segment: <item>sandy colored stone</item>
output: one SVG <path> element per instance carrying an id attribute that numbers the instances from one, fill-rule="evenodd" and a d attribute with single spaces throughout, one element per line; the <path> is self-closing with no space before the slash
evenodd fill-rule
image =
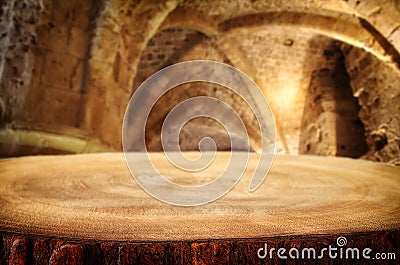
<path id="1" fill-rule="evenodd" d="M 91 56 L 94 59 L 102 62 L 113 63 L 115 59 L 117 53 L 120 49 L 120 38 L 118 33 L 113 31 L 106 27 L 98 30 L 96 36 L 92 39 L 92 43 Z"/>
<path id="2" fill-rule="evenodd" d="M 28 119 L 32 124 L 39 124 L 47 126 L 53 130 L 58 127 L 63 128 L 61 127 L 68 126 L 75 127 L 78 121 L 79 107 L 81 98 L 80 94 L 70 91 L 55 88 L 43 87 L 39 87 L 32 92 L 36 95 L 28 99 L 29 109 Z"/>
<path id="3" fill-rule="evenodd" d="M 372 160 L 397 163 L 399 148 L 399 138 L 400 124 L 399 120 L 389 113 L 400 113 L 400 108 L 398 103 L 400 99 L 399 79 L 400 73 L 398 69 L 392 65 L 386 65 L 381 63 L 375 58 L 368 54 L 363 54 L 359 49 L 343 46 L 346 56 L 346 66 L 349 70 L 353 92 L 357 97 L 361 107 L 359 115 L 365 127 L 366 138 L 369 148 L 369 153 L 364 157 Z M 387 141 L 383 146 L 375 141 L 373 136 L 375 131 L 384 130 Z M 357 55 L 359 60 L 349 60 L 352 58 L 356 58 Z"/>
<path id="4" fill-rule="evenodd" d="M 2 125 L 9 126 L 27 122 L 24 117 L 32 115 L 24 110 L 31 108 L 31 102 L 40 102 L 35 99 L 29 99 L 38 86 L 70 90 L 82 94 L 79 109 L 78 128 L 100 141 L 112 142 L 116 150 L 120 149 L 119 142 L 114 140 L 112 134 L 106 131 L 107 123 L 117 126 L 116 131 L 120 130 L 123 109 L 131 93 L 149 76 L 162 67 L 184 60 L 197 59 L 209 59 L 229 63 L 248 74 L 258 83 L 270 102 L 276 117 L 278 141 L 277 150 L 281 153 L 297 153 L 302 118 L 307 89 L 310 83 L 311 73 L 324 67 L 324 44 L 333 38 L 362 49 L 356 54 L 348 53 L 346 59 L 361 67 L 346 66 L 361 101 L 366 97 L 362 89 L 393 91 L 397 85 L 394 71 L 379 71 L 382 81 L 374 75 L 374 70 L 383 66 L 393 67 L 391 60 L 399 62 L 397 39 L 399 10 L 395 1 L 378 2 L 374 1 L 294 1 L 290 2 L 262 1 L 179 1 L 127 1 L 113 0 L 104 4 L 87 0 L 61 1 L 44 0 L 43 6 L 32 0 L 15 1 L 15 10 L 7 11 L 12 5 L 5 5 L 0 25 L 1 47 L 6 47 L 0 65 L 5 65 L 1 82 L 2 89 L 1 96 L 5 106 Z M 363 108 L 360 112 L 363 122 L 367 120 L 381 120 L 380 116 L 388 116 L 382 107 L 384 101 L 387 109 L 392 110 L 398 94 L 392 92 L 389 99 L 383 100 L 372 91 L 369 100 L 373 109 Z M 389 123 L 390 146 L 387 151 L 388 157 L 379 159 L 390 160 L 398 156 L 397 147 L 396 125 L 386 120 L 368 131 L 368 135 Z M 325 111 L 340 105 L 340 112 L 346 112 L 350 104 L 325 101 Z M 255 125 L 248 112 L 242 111 L 250 129 Z M 59 62 L 53 65 L 48 58 L 54 57 L 54 50 L 60 54 Z M 371 63 L 365 54 L 374 54 L 378 59 Z M 47 120 L 42 124 L 60 124 L 64 122 Z M 228 96 L 219 90 L 215 93 L 224 98 Z M 367 85 L 360 85 L 363 79 L 368 80 Z M 162 111 L 155 120 L 161 122 Z M 69 116 L 64 124 L 72 124 Z M 238 110 L 244 110 L 246 106 L 238 106 Z M 14 49 L 9 43 L 18 43 Z M 7 28 L 14 22 L 16 27 Z M 360 56 L 365 60 L 357 63 Z M 76 65 L 77 57 L 81 63 Z M 46 109 L 43 105 L 37 109 Z M 258 144 L 253 140 L 253 146 Z M 91 49 L 85 50 L 86 45 Z"/>
<path id="5" fill-rule="evenodd" d="M 78 58 L 84 58 L 87 54 L 89 42 L 89 35 L 88 31 L 80 28 L 75 27 L 71 27 L 70 30 L 68 44 L 66 52 Z"/>
<path id="6" fill-rule="evenodd" d="M 80 91 L 82 83 L 83 67 L 83 63 L 82 61 L 71 56 L 63 53 L 48 52 L 45 57 L 45 60 L 41 77 L 41 81 L 45 84 L 50 86 L 59 88 L 64 89 L 76 91 Z"/>
<path id="7" fill-rule="evenodd" d="M 47 41 L 46 47 L 50 50 L 55 52 L 64 53 L 67 46 L 68 33 L 69 29 L 67 25 L 65 24 L 55 26 L 55 25 L 50 26 L 48 30 Z"/>

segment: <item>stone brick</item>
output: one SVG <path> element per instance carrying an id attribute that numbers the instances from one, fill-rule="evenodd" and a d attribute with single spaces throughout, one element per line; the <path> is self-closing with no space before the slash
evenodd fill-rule
<path id="1" fill-rule="evenodd" d="M 113 75 L 114 79 L 118 84 L 120 88 L 127 91 L 131 91 L 132 87 L 132 83 L 134 74 L 135 74 L 132 68 L 132 66 L 122 59 L 119 54 L 117 54 L 116 59 L 113 66 Z"/>
<path id="2" fill-rule="evenodd" d="M 103 20 L 103 27 L 115 32 L 121 32 L 122 30 L 123 24 L 121 21 L 121 17 L 120 13 L 116 12 L 117 8 L 111 7 L 117 3 L 113 2 L 111 3 L 110 4 L 110 8 L 102 11 L 103 13 L 104 11 Z M 131 4 L 134 1 L 130 1 Z"/>
<path id="3" fill-rule="evenodd" d="M 222 61 L 225 59 L 223 54 L 212 46 L 211 42 L 204 42 L 205 37 L 202 33 L 189 29 L 169 28 L 156 33 L 148 42 L 146 47 L 142 52 L 138 66 L 138 71 L 135 77 L 133 88 L 136 89 L 144 80 L 164 66 L 181 61 L 200 59 L 209 59 L 218 61 Z"/>
<path id="4" fill-rule="evenodd" d="M 48 27 L 50 25 L 52 25 L 52 19 L 51 10 L 44 9 L 43 12 L 40 17 L 38 22 L 37 27 L 43 27 L 41 26 Z"/>
<path id="5" fill-rule="evenodd" d="M 116 150 L 122 151 L 121 143 L 122 123 L 124 112 L 130 97 L 131 96 L 115 88 L 111 89 L 108 86 L 107 89 L 89 86 L 87 93 L 83 99 L 84 101 L 85 111 L 81 127 L 106 144 L 113 147 Z M 101 91 L 105 91 L 105 94 L 97 94 Z"/>
<path id="6" fill-rule="evenodd" d="M 69 30 L 67 26 L 65 25 L 61 25 L 59 26 L 51 27 L 48 33 L 48 39 L 47 46 L 46 44 L 47 49 L 57 52 L 65 52 L 65 50 L 67 46 L 68 30 Z"/>
<path id="7" fill-rule="evenodd" d="M 53 4 L 53 23 L 58 26 L 65 25 L 69 25 L 82 28 L 83 29 L 87 29 L 89 22 L 89 16 L 90 8 L 92 1 L 88 0 L 82 0 L 62 1 L 56 0 Z"/>
<path id="8" fill-rule="evenodd" d="M 100 88 L 104 88 L 105 89 L 100 89 L 101 93 L 105 93 L 106 90 L 110 87 L 114 87 L 117 85 L 113 77 L 113 65 L 105 62 L 92 59 L 88 60 L 88 65 L 90 69 L 88 73 L 88 78 L 89 84 L 90 84 L 94 87 Z"/>
<path id="9" fill-rule="evenodd" d="M 92 0 L 73 0 L 72 2 L 71 0 L 70 20 L 71 26 L 76 27 L 83 29 L 87 29 L 89 24 L 90 8 L 92 4 Z"/>
<path id="10" fill-rule="evenodd" d="M 121 46 L 120 53 L 123 58 L 127 61 L 132 63 L 132 65 L 137 65 L 139 61 L 142 49 L 142 45 L 144 45 L 144 41 L 143 36 L 139 33 L 138 33 L 134 36 L 127 35 L 122 33 L 121 38 Z"/>
<path id="11" fill-rule="evenodd" d="M 123 114 L 122 106 L 131 91 L 131 82 L 135 77 L 134 89 L 149 76 L 164 66 L 185 60 L 198 59 L 209 59 L 233 64 L 243 70 L 254 68 L 254 77 L 270 100 L 284 135 L 291 141 L 290 148 L 296 153 L 301 120 L 306 104 L 306 98 L 313 71 L 323 69 L 331 70 L 336 61 L 329 59 L 324 46 L 334 38 L 341 38 L 356 45 L 364 46 L 379 54 L 384 54 L 380 42 L 358 24 L 357 17 L 362 18 L 380 33 L 399 50 L 399 9 L 394 5 L 399 1 L 335 1 L 265 1 L 220 1 L 217 5 L 212 1 L 182 1 L 175 9 L 176 0 L 159 5 L 159 1 L 109 1 L 102 11 L 102 1 L 86 0 L 45 0 L 41 1 L 10 1 L 16 3 L 10 16 L 1 14 L 6 20 L 0 21 L 0 39 L 2 50 L 0 68 L 4 65 L 0 91 L 7 105 L 6 110 L 23 109 L 24 96 L 29 88 L 29 81 L 42 89 L 39 95 L 43 95 L 43 89 L 81 92 L 83 62 L 86 58 L 88 45 L 91 37 L 87 85 L 83 89 L 89 98 L 81 108 L 90 116 L 99 111 L 92 125 L 97 131 L 94 135 L 111 144 L 119 144 L 107 130 L 107 122 L 116 126 L 113 116 L 119 121 Z M 398 98 L 398 74 L 390 63 L 376 60 L 365 49 L 350 49 L 346 52 L 347 69 L 352 79 L 351 84 L 362 107 L 360 114 L 369 134 L 383 124 L 390 126 L 390 130 L 399 131 L 397 119 L 382 118 L 390 115 L 386 108 L 397 111 L 393 106 Z M 311 90 L 314 96 L 309 103 L 314 104 L 317 112 L 321 108 L 343 120 L 351 107 L 347 101 L 332 94 L 329 88 L 335 86 L 329 75 L 323 78 L 321 73 L 319 86 L 324 104 L 318 102 L 318 91 Z M 168 28 L 168 23 L 146 43 L 167 15 L 171 18 L 177 14 L 184 9 L 187 15 L 172 19 L 176 28 Z M 392 142 L 376 154 L 384 162 L 391 156 L 396 136 L 388 134 Z M 223 48 L 233 43 L 218 42 L 213 34 L 218 29 L 223 37 L 218 39 L 231 38 L 239 47 L 238 51 Z M 222 90 L 218 89 L 215 95 L 241 105 Z M 253 125 L 251 115 L 240 106 L 239 111 Z M 37 48 L 32 55 L 29 50 L 35 39 Z M 209 96 L 212 92 L 200 89 L 195 91 Z M 7 32 L 11 19 L 16 27 Z M 176 99 L 172 99 L 166 105 L 183 98 L 178 94 Z M 249 20 L 239 17 L 252 13 Z M 161 120 L 159 116 L 154 119 L 154 126 Z M 44 10 L 40 13 L 38 6 L 43 3 Z M 192 20 L 190 14 L 202 17 Z M 215 26 L 226 20 L 230 20 L 222 26 Z M 211 33 L 207 37 L 199 31 Z M 268 12 L 268 16 L 255 14 Z M 7 48 L 8 43 L 17 47 Z M 3 0 L 5 8 L 10 4 Z M 4 33 L 13 33 L 3 38 Z M 30 67 L 34 64 L 34 72 Z M 174 9 L 174 13 L 167 13 Z M 32 13 L 34 20 L 30 20 Z"/>
<path id="12" fill-rule="evenodd" d="M 91 59 L 88 61 L 90 70 L 88 78 L 88 84 L 84 98 L 84 110 L 81 127 L 88 131 L 97 138 L 101 139 L 102 142 L 114 147 L 117 150 L 121 150 L 121 142 L 120 138 L 122 127 L 122 121 L 126 106 L 130 98 L 130 91 L 126 91 L 122 90 L 119 84 L 114 80 L 113 65 L 111 64 Z"/>
<path id="13" fill-rule="evenodd" d="M 45 56 L 44 68 L 42 73 L 41 80 L 43 83 L 54 87 L 73 90 L 76 91 L 80 91 L 81 87 L 83 71 L 83 65 L 82 61 L 75 58 L 71 56 L 64 54 L 52 52 L 48 52 Z"/>
<path id="14" fill-rule="evenodd" d="M 107 106 L 103 107 L 103 116 L 101 117 L 102 121 L 99 125 L 100 125 L 98 130 L 101 130 L 96 132 L 96 135 L 99 135 L 103 142 L 108 145 L 114 147 L 117 151 L 122 151 L 121 139 L 122 131 L 123 116 L 121 117 L 116 116 L 112 109 L 108 108 Z M 115 104 L 117 102 L 112 102 Z"/>
<path id="15" fill-rule="evenodd" d="M 82 115 L 82 122 L 80 123 L 80 127 L 87 132 L 92 135 L 101 136 L 101 131 L 100 129 L 103 122 L 103 114 L 105 102 L 105 98 L 101 94 L 97 95 L 95 93 L 101 90 L 92 85 L 88 85 L 86 89 L 87 89 L 87 93 L 82 96 L 83 107 L 85 111 Z"/>
<path id="16" fill-rule="evenodd" d="M 115 32 L 107 28 L 101 28 L 103 29 L 98 29 L 97 34 L 92 40 L 91 54 L 91 58 L 100 61 L 110 63 L 114 63 L 115 57 L 117 53 L 120 48 L 120 39 L 118 33 Z"/>
<path id="17" fill-rule="evenodd" d="M 303 114 L 299 149 L 302 154 L 332 155 L 339 156 L 359 157 L 365 154 L 368 150 L 365 139 L 364 128 L 358 116 L 359 108 L 357 100 L 352 94 L 349 77 L 346 71 L 344 63 L 344 57 L 339 48 L 333 42 L 325 51 L 331 55 L 326 60 L 336 62 L 329 67 L 319 71 L 314 71 L 311 80 L 306 99 L 306 103 Z"/>
<path id="18" fill-rule="evenodd" d="M 44 58 L 42 51 L 38 51 L 35 53 L 35 57 L 34 60 L 35 60 L 33 69 L 32 73 L 32 77 L 31 82 L 38 84 L 40 83 L 40 78 L 43 66 L 43 56 Z"/>
<path id="19" fill-rule="evenodd" d="M 43 50 L 46 49 L 49 41 L 48 35 L 49 37 L 49 29 L 45 26 L 38 26 L 37 30 L 36 28 L 36 32 L 37 38 L 36 47 Z"/>
<path id="20" fill-rule="evenodd" d="M 37 124 L 49 128 L 61 128 L 69 126 L 76 127 L 78 122 L 78 117 L 80 105 L 81 95 L 73 92 L 64 90 L 45 87 L 43 86 L 33 90 L 35 94 L 30 96 L 28 104 L 29 119 L 33 124 Z"/>
<path id="21" fill-rule="evenodd" d="M 87 56 L 89 41 L 89 34 L 86 30 L 79 28 L 73 27 L 71 28 L 70 29 L 70 33 L 68 43 L 67 52 L 72 55 L 79 58 L 83 58 Z"/>
<path id="22" fill-rule="evenodd" d="M 67 25 L 69 21 L 70 17 L 70 15 L 71 1 L 64 1 L 54 0 L 53 3 L 53 12 L 52 10 L 53 18 L 53 23 L 54 23 L 58 26 L 63 25 Z"/>
<path id="23" fill-rule="evenodd" d="M 353 78 L 351 84 L 361 107 L 359 115 L 364 125 L 367 137 L 367 141 L 370 150 L 363 158 L 378 161 L 389 162 L 397 158 L 400 151 L 400 146 L 396 144 L 395 140 L 400 138 L 400 120 L 393 117 L 392 113 L 400 113 L 400 104 L 397 103 L 400 96 L 400 71 L 395 67 L 389 64 L 385 64 L 369 53 L 365 53 L 361 60 L 350 60 L 357 54 L 363 53 L 361 49 L 344 45 L 343 44 L 342 49 L 347 50 L 346 63 L 346 68 L 357 68 L 359 72 L 357 76 Z M 377 151 L 374 139 L 370 135 L 379 130 L 384 131 L 387 138 L 387 144 Z"/>
<path id="24" fill-rule="evenodd" d="M 314 69 L 326 67 L 327 61 L 323 60 L 323 50 L 329 40 L 328 38 L 317 36 L 309 32 L 292 28 L 288 28 L 283 32 L 277 28 L 272 27 L 256 32 L 244 30 L 236 32 L 234 38 L 239 44 L 248 59 L 254 66 L 257 71 L 257 77 L 259 84 L 268 94 L 270 103 L 276 111 L 275 115 L 280 117 L 282 129 L 288 137 L 294 139 L 294 148 L 293 152 L 297 154 L 298 131 L 294 128 L 299 128 L 301 120 L 302 112 L 298 111 L 304 108 L 305 93 L 309 85 L 311 74 Z M 293 40 L 292 46 L 287 46 L 283 43 L 289 38 Z M 314 48 L 312 52 L 308 49 L 310 47 Z M 288 136 L 293 134 L 293 138 Z"/>

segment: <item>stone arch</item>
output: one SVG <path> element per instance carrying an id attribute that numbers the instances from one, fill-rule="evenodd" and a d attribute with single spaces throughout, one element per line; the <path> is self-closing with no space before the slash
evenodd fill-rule
<path id="1" fill-rule="evenodd" d="M 214 19 L 203 14 L 195 12 L 189 12 L 185 10 L 173 10 L 160 26 L 157 32 L 158 32 L 176 27 L 197 31 L 203 34 L 212 40 L 217 45 L 219 50 L 230 60 L 230 64 L 238 68 L 244 72 L 253 80 L 258 84 L 255 67 L 246 57 L 235 42 L 230 38 L 221 34 Z M 288 152 L 286 141 L 280 125 L 279 124 L 279 117 L 275 114 L 275 122 L 277 126 L 277 133 L 285 147 L 286 152 Z M 251 139 L 252 147 L 256 149 L 260 148 L 258 140 Z M 248 129 L 252 131 L 258 130 L 258 128 L 252 128 L 251 125 Z M 257 135 L 259 134 L 251 131 L 250 135 Z M 264 95 L 265 91 L 263 91 Z"/>
<path id="2" fill-rule="evenodd" d="M 199 31 L 206 35 L 211 37 L 219 34 L 217 22 L 212 18 L 204 14 L 199 12 L 179 9 L 175 9 L 165 19 L 160 26 L 158 30 L 163 30 L 168 28 L 177 27 L 187 28 Z"/>
<path id="3" fill-rule="evenodd" d="M 318 34 L 333 38 L 356 47 L 362 48 L 373 54 L 381 60 L 388 62 L 393 61 L 400 65 L 400 56 L 398 51 L 370 24 L 364 19 L 359 18 L 343 13 L 335 17 L 333 16 L 321 15 L 313 13 L 297 12 L 272 12 L 246 15 L 232 18 L 222 22 L 218 26 L 220 32 L 226 33 L 239 28 L 251 28 L 270 25 L 299 26 L 304 27 Z"/>
<path id="4" fill-rule="evenodd" d="M 39 130 L 49 130 L 48 124 L 58 121 L 63 127 L 50 129 L 59 134 L 73 136 L 77 139 L 102 144 L 111 149 L 120 150 L 120 140 L 121 120 L 127 103 L 132 92 L 132 79 L 136 75 L 139 58 L 144 48 L 157 31 L 170 27 L 178 26 L 196 29 L 215 41 L 234 65 L 243 70 L 258 82 L 254 67 L 254 62 L 245 58 L 235 42 L 228 35 L 245 22 L 248 28 L 257 26 L 257 21 L 269 25 L 281 24 L 289 26 L 297 25 L 308 28 L 318 33 L 338 39 L 363 49 L 362 53 L 375 56 L 354 60 L 354 64 L 349 66 L 351 76 L 356 76 L 360 69 L 358 62 L 376 60 L 398 71 L 392 61 L 399 63 L 400 40 L 399 1 L 395 0 L 380 1 L 350 0 L 343 1 L 331 0 L 317 1 L 313 0 L 295 1 L 214 1 L 147 0 L 143 1 L 102 0 L 98 1 L 84 0 L 72 5 L 67 1 L 57 1 L 57 10 L 65 12 L 64 19 L 77 15 L 79 19 L 74 18 L 73 26 L 86 28 L 73 31 L 76 36 L 65 31 L 51 31 L 51 40 L 47 36 L 47 30 L 40 29 L 38 45 L 70 37 L 83 36 L 89 45 L 89 50 L 78 49 L 79 60 L 84 60 L 81 66 L 82 78 L 79 82 L 78 92 L 55 89 L 46 95 L 49 102 L 58 99 L 64 103 L 56 106 L 74 106 L 74 110 L 69 112 L 71 117 L 62 121 L 55 116 L 46 117 L 46 124 L 34 127 Z M 26 118 L 16 117 L 14 128 L 34 129 L 24 123 Z M 43 14 L 45 23 L 49 19 L 48 15 L 56 9 L 46 1 Z M 34 92 L 36 88 L 48 92 L 45 88 L 38 85 L 34 90 L 32 85 L 29 91 L 39 99 L 43 94 Z M 41 109 L 35 114 L 40 122 L 44 119 L 40 114 L 46 112 L 45 105 L 40 105 Z M 0 106 L 2 113 L 7 110 L 7 100 L 2 98 L 6 106 Z M 386 87 L 394 88 L 399 87 L 394 82 Z M 73 150 L 87 150 L 80 145 Z M 37 61 L 38 66 L 44 62 L 42 58 Z M 358 88 L 353 88 L 356 92 L 364 86 L 360 84 Z M 357 54 L 354 48 L 349 54 Z M 68 14 L 70 8 L 77 10 Z M 25 87 L 28 82 L 18 84 Z M 78 43 L 68 42 L 68 46 Z M 29 23 L 29 28 L 35 25 Z M 66 85 L 66 89 L 73 88 Z"/>
<path id="5" fill-rule="evenodd" d="M 375 28 L 371 25 L 366 29 L 365 20 L 360 20 L 356 17 L 348 13 L 339 11 L 319 12 L 321 10 L 309 10 L 305 13 L 301 7 L 295 7 L 290 11 L 280 12 L 276 11 L 233 17 L 223 20 L 216 19 L 203 13 L 181 8 L 179 1 L 151 1 L 145 4 L 141 1 L 137 6 L 124 12 L 130 16 L 126 16 L 118 22 L 120 25 L 113 34 L 118 41 L 121 48 L 108 68 L 115 77 L 117 87 L 121 86 L 128 90 L 132 87 L 133 78 L 123 79 L 127 76 L 135 77 L 141 53 L 149 41 L 158 31 L 176 26 L 194 29 L 214 39 L 220 48 L 234 64 L 248 74 L 258 83 L 252 63 L 247 60 L 236 47 L 236 43 L 228 38 L 227 34 L 236 28 L 256 26 L 261 21 L 266 25 L 272 25 L 278 23 L 289 26 L 296 25 L 306 27 L 317 33 L 331 37 L 364 49 L 386 62 L 397 61 L 398 53 L 388 41 L 381 45 L 386 39 L 377 33 L 377 29 L 373 35 L 370 30 Z M 94 124 L 99 122 L 83 118 L 83 124 Z M 118 5 L 119 1 L 111 1 L 114 5 Z M 119 98 L 111 101 L 120 102 Z M 284 133 L 279 133 L 284 140 Z M 132 92 L 127 90 L 126 95 Z M 137 28 L 138 24 L 144 24 Z M 359 23 L 364 21 L 364 25 Z M 382 38 L 377 40 L 377 36 Z"/>
<path id="6" fill-rule="evenodd" d="M 399 21 L 400 13 L 400 2 L 397 0 L 381 1 L 377 0 L 373 1 L 348 0 L 347 2 L 348 6 L 352 8 L 359 18 L 360 17 L 365 23 L 363 24 L 369 24 L 373 26 L 373 31 L 377 32 L 380 37 L 391 45 L 395 49 L 400 53 L 400 19 Z"/>
<path id="7" fill-rule="evenodd" d="M 371 54 L 379 60 L 398 69 L 400 64 L 400 57 L 398 52 L 391 43 L 387 40 L 370 24 L 364 19 L 355 17 L 344 13 L 334 16 L 330 16 L 328 11 L 325 15 L 299 12 L 274 12 L 246 15 L 228 19 L 219 23 L 218 27 L 221 35 L 225 34 L 234 36 L 236 32 L 235 29 L 243 29 L 245 32 L 252 28 L 256 29 L 265 26 L 283 25 L 287 27 L 300 26 L 319 35 L 335 39 L 361 49 Z M 286 128 L 279 121 L 281 118 L 278 112 L 278 124 L 278 133 L 285 148 L 286 140 Z M 262 81 L 258 83 L 263 87 Z"/>
<path id="8" fill-rule="evenodd" d="M 231 57 L 228 58 L 224 52 L 220 49 L 215 36 L 209 36 L 200 31 L 194 26 L 176 27 L 170 24 L 167 26 L 162 26 L 149 42 L 145 50 L 143 51 L 139 65 L 139 70 L 134 83 L 134 87 L 138 86 L 141 82 L 154 72 L 168 65 L 189 59 L 207 59 L 206 57 L 198 58 L 193 58 L 193 50 L 197 50 L 201 54 L 203 49 L 212 49 L 208 52 L 218 56 L 216 57 L 210 56 L 214 60 L 218 60 L 222 62 L 230 62 Z M 157 115 L 150 114 L 149 119 L 150 126 L 149 126 L 151 138 L 148 148 L 151 150 L 159 150 L 160 146 L 159 140 L 156 132 L 160 130 L 160 123 L 168 111 L 176 104 L 188 97 L 199 95 L 216 97 L 225 100 L 219 93 L 214 94 L 217 91 L 215 85 L 207 84 L 203 84 L 192 85 L 188 84 L 178 92 L 174 90 L 166 94 L 154 108 Z M 241 107 L 245 102 L 238 96 L 231 92 L 223 92 L 223 93 L 228 104 Z M 177 52 L 172 54 L 166 50 L 172 47 L 163 49 L 163 54 L 157 54 L 157 51 L 153 51 L 152 47 L 164 46 L 167 41 L 169 45 L 176 45 Z M 157 64 L 152 71 L 148 72 L 146 65 L 152 65 L 151 62 L 145 62 L 156 58 L 160 55 L 165 62 L 156 62 Z M 258 140 L 251 139 L 255 134 L 253 124 L 248 126 L 251 144 L 253 148 L 258 148 L 257 144 Z M 206 126 L 212 127 L 217 128 L 216 124 L 208 121 L 203 121 L 205 126 L 199 126 L 198 131 L 202 128 L 206 130 Z M 220 139 L 226 138 L 222 133 L 218 133 L 214 136 Z M 240 110 L 242 115 L 253 115 L 246 111 Z M 181 40 L 186 37 L 190 37 L 188 44 Z M 188 128 L 195 129 L 197 125 L 189 125 Z M 220 150 L 225 150 L 223 145 Z"/>
<path id="9" fill-rule="evenodd" d="M 131 95 L 133 78 L 136 74 L 138 62 L 142 51 L 148 41 L 155 33 L 161 24 L 171 11 L 175 9 L 179 1 L 172 0 L 156 1 L 131 1 L 127 2 L 115 0 L 106 1 L 99 13 L 90 47 L 90 58 L 87 63 L 88 75 L 85 82 L 85 95 L 82 101 L 83 111 L 79 126 L 89 133 L 90 137 L 96 138 L 112 148 L 117 150 L 121 150 L 122 121 L 125 110 Z"/>

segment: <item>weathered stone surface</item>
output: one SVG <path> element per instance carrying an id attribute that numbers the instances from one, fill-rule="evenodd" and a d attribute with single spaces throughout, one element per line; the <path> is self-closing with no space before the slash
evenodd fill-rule
<path id="1" fill-rule="evenodd" d="M 69 90 L 77 91 L 79 92 L 81 88 L 83 75 L 83 62 L 80 60 L 68 55 L 62 53 L 48 52 L 45 57 L 44 67 L 42 68 L 43 73 L 41 79 L 41 83 L 54 87 Z"/>
<path id="2" fill-rule="evenodd" d="M 278 152 L 288 152 L 294 154 L 298 153 L 299 134 L 305 101 L 306 93 L 311 77 L 312 71 L 317 68 L 323 68 L 325 64 L 323 54 L 324 48 L 331 39 L 316 35 L 309 31 L 293 28 L 286 28 L 283 33 L 279 27 L 272 27 L 260 31 L 238 30 L 234 37 L 237 41 L 249 60 L 254 65 L 258 82 L 268 99 L 274 111 L 274 113 L 279 119 L 280 126 L 284 135 L 289 139 L 289 150 L 285 150 L 283 139 L 278 138 Z M 288 40 L 292 41 L 290 45 L 284 45 Z"/>
<path id="3" fill-rule="evenodd" d="M 84 58 L 87 54 L 88 51 L 89 37 L 88 31 L 84 29 L 76 27 L 71 27 L 70 29 L 69 42 L 68 40 L 67 53 L 68 53 L 78 58 Z"/>
<path id="4" fill-rule="evenodd" d="M 75 127 L 78 122 L 78 117 L 79 113 L 81 96 L 77 93 L 71 91 L 55 88 L 44 86 L 41 87 L 31 88 L 29 97 L 28 97 L 26 109 L 27 110 L 26 119 L 28 121 L 32 124 L 37 124 L 41 127 L 45 126 L 51 131 L 64 129 L 66 126 Z"/>
<path id="5" fill-rule="evenodd" d="M 372 160 L 399 164 L 400 142 L 400 121 L 397 114 L 400 113 L 400 71 L 396 66 L 383 63 L 375 58 L 371 54 L 365 53 L 359 49 L 343 45 L 343 49 L 346 56 L 346 66 L 350 75 L 353 92 L 361 106 L 359 116 L 365 127 L 365 136 L 369 147 L 369 151 L 364 158 Z"/>
<path id="6" fill-rule="evenodd" d="M 353 86 L 369 79 L 370 88 L 362 84 L 354 93 L 362 100 L 364 91 L 380 85 L 380 80 L 374 72 L 376 68 L 371 58 L 383 65 L 398 60 L 399 38 L 398 5 L 396 1 L 294 1 L 290 2 L 262 1 L 177 1 L 173 0 L 155 1 L 96 1 L 88 0 L 59 1 L 49 0 L 37 1 L 3 1 L 0 11 L 0 44 L 2 52 L 0 58 L 0 96 L 2 104 L 1 125 L 46 130 L 44 124 L 53 124 L 50 130 L 55 131 L 54 123 L 63 127 L 62 134 L 78 129 L 89 137 L 100 141 L 116 150 L 120 150 L 120 134 L 124 110 L 133 91 L 148 77 L 162 67 L 181 61 L 197 59 L 208 59 L 228 63 L 237 67 L 254 79 L 268 99 L 274 112 L 277 125 L 277 152 L 298 154 L 301 125 L 307 94 L 313 71 L 330 67 L 325 59 L 324 48 L 333 38 L 352 45 L 367 49 L 346 54 L 346 61 L 356 62 L 360 66 L 347 67 Z M 185 96 L 177 95 L 150 118 L 149 145 L 157 149 L 159 138 L 156 134 L 166 110 Z M 351 104 L 325 98 L 320 105 L 324 112 L 336 112 L 339 119 L 349 121 L 354 118 L 347 118 Z M 259 145 L 255 121 L 245 104 L 229 99 L 241 113 L 250 132 L 252 147 Z M 392 157 L 397 155 L 395 144 L 397 137 L 391 135 L 386 122 L 370 129 L 366 138 L 372 139 L 386 130 L 388 146 Z M 362 123 L 367 119 L 375 122 L 387 112 L 373 111 L 383 103 L 374 96 L 369 107 L 361 108 Z M 46 92 L 46 103 L 41 102 L 34 93 L 56 89 L 71 91 L 62 103 L 58 102 L 59 93 Z M 70 108 L 64 119 L 59 115 L 43 114 L 45 109 L 58 110 L 67 103 L 79 104 Z M 397 74 L 379 70 L 386 87 L 397 88 L 397 81 L 387 77 Z M 231 96 L 219 88 L 215 94 L 225 99 Z M 391 101 L 386 108 L 391 109 L 398 95 L 393 95 Z M 213 95 L 205 88 L 201 93 L 205 95 Z M 362 55 L 367 51 L 378 57 Z M 380 146 L 369 141 L 370 148 Z M 322 86 L 321 93 L 328 97 Z M 221 132 L 214 126 L 216 135 Z"/>
<path id="7" fill-rule="evenodd" d="M 326 61 L 325 67 L 321 69 L 313 71 L 309 88 L 307 93 L 302 120 L 302 124 L 300 136 L 300 153 L 321 155 L 359 157 L 366 153 L 368 149 L 366 145 L 363 125 L 358 116 L 359 108 L 357 100 L 353 95 L 350 85 L 350 80 L 344 65 L 344 57 L 337 43 L 333 42 L 325 47 L 324 53 Z"/>
<path id="8" fill-rule="evenodd" d="M 48 37 L 47 46 L 48 49 L 55 52 L 64 53 L 67 46 L 68 34 L 69 29 L 68 28 L 67 24 L 62 24 L 58 25 L 50 25 L 49 30 L 47 37 Z"/>
<path id="9" fill-rule="evenodd" d="M 4 127 L 8 123 L 15 121 L 24 111 L 25 99 L 28 92 L 34 60 L 32 53 L 32 47 L 36 40 L 35 27 L 39 20 L 41 9 L 41 1 L 29 0 L 24 1 L 4 1 L 0 2 L 0 97 L 4 105 L 4 112 L 0 120 L 0 127 Z"/>
<path id="10" fill-rule="evenodd" d="M 99 61 L 109 63 L 113 63 L 115 59 L 117 53 L 120 49 L 120 38 L 118 33 L 106 27 L 105 27 L 95 32 L 97 34 L 93 37 L 92 41 L 91 54 L 91 58 Z"/>

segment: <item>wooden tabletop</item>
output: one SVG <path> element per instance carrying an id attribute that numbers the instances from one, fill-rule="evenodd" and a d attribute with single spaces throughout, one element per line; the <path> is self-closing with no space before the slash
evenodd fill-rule
<path id="1" fill-rule="evenodd" d="M 269 175 L 259 189 L 253 193 L 247 192 L 251 174 L 257 163 L 257 154 L 252 154 L 245 174 L 236 187 L 224 197 L 216 201 L 202 206 L 190 207 L 170 206 L 151 197 L 137 185 L 129 172 L 122 153 L 103 153 L 75 155 L 24 157 L 0 161 L 0 231 L 15 233 L 42 235 L 75 239 L 87 239 L 121 241 L 157 241 L 236 238 L 252 238 L 291 235 L 303 235 L 349 233 L 400 229 L 400 168 L 367 161 L 342 158 L 307 156 L 276 156 Z M 151 158 L 161 172 L 177 182 L 197 184 L 212 179 L 213 174 L 222 171 L 229 157 L 229 153 L 218 153 L 216 160 L 208 173 L 193 176 L 171 169 L 161 153 L 152 153 Z"/>

